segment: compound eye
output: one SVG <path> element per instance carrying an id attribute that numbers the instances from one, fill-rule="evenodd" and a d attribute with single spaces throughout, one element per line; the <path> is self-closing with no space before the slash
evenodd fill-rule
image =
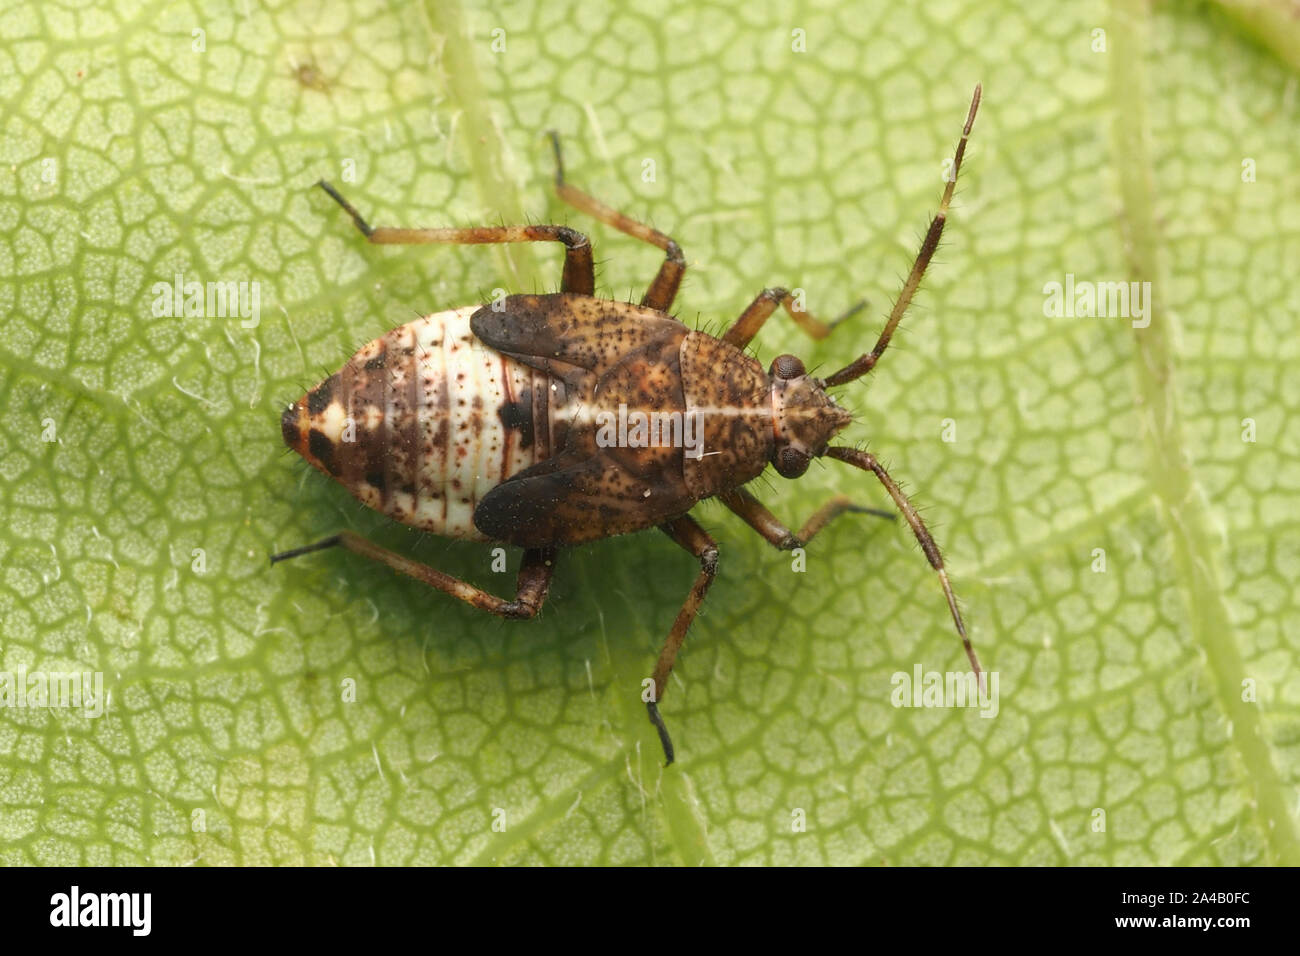
<path id="1" fill-rule="evenodd" d="M 797 378 L 805 374 L 805 367 L 803 362 L 796 356 L 789 354 L 783 354 L 774 359 L 769 373 L 777 378 L 787 380 Z"/>
<path id="2" fill-rule="evenodd" d="M 800 478 L 808 469 L 810 462 L 810 456 L 789 445 L 780 449 L 776 461 L 776 468 L 779 474 L 788 479 Z"/>

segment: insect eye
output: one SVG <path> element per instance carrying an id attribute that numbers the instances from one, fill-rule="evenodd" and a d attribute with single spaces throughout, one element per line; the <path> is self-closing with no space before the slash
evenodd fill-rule
<path id="1" fill-rule="evenodd" d="M 791 379 L 799 377 L 805 374 L 805 367 L 803 362 L 796 356 L 789 354 L 783 354 L 774 359 L 771 366 L 770 374 L 781 379 Z"/>
<path id="2" fill-rule="evenodd" d="M 798 478 L 806 472 L 810 463 L 810 456 L 803 452 L 791 446 L 784 446 L 778 453 L 776 461 L 776 468 L 779 474 L 788 479 Z"/>

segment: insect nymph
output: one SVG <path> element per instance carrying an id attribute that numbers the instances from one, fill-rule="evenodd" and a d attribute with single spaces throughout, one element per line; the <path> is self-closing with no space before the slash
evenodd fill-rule
<path id="1" fill-rule="evenodd" d="M 830 441 L 853 420 L 826 392 L 871 373 L 888 345 L 937 247 L 980 98 L 977 85 L 941 200 L 906 282 L 873 349 L 825 379 L 810 376 L 798 357 L 780 354 L 766 371 L 744 351 L 778 306 L 815 339 L 831 329 L 797 307 L 786 289 L 764 289 L 720 338 L 689 329 L 668 313 L 686 268 L 682 251 L 669 236 L 629 219 L 565 182 L 558 140 L 554 138 L 557 194 L 576 208 L 667 253 L 640 305 L 595 298 L 592 249 L 585 235 L 558 225 L 426 229 L 372 228 L 330 184 L 319 184 L 348 214 L 370 242 L 381 244 L 466 244 L 555 241 L 566 247 L 560 293 L 510 296 L 496 303 L 437 312 L 396 328 L 362 348 L 342 369 L 285 409 L 281 420 L 284 442 L 367 505 L 415 528 L 450 537 L 515 545 L 524 549 L 514 600 L 507 600 L 345 531 L 317 543 L 274 555 L 273 562 L 341 545 L 501 618 L 532 618 L 545 600 L 560 548 L 657 526 L 698 560 L 701 569 L 669 632 L 651 679 L 648 711 L 670 764 L 675 752 L 658 708 L 679 649 L 717 571 L 717 544 L 688 513 L 697 503 L 715 497 L 778 549 L 800 548 L 842 512 L 867 511 L 839 495 L 817 510 L 796 534 L 787 528 L 744 486 L 771 465 L 786 479 L 802 476 L 813 458 L 833 458 L 876 475 L 908 522 L 939 580 L 975 674 L 981 674 L 937 547 L 911 503 L 872 454 Z M 610 420 L 672 422 L 651 443 L 625 440 L 628 429 L 609 430 Z M 700 444 L 685 448 L 683 422 L 695 426 Z"/>

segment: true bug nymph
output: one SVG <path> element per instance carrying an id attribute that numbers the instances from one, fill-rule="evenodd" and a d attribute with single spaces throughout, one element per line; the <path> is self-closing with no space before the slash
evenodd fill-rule
<path id="1" fill-rule="evenodd" d="M 875 368 L 915 293 L 941 236 L 981 92 L 977 85 L 936 215 L 874 349 L 823 380 L 810 375 L 794 355 L 779 355 L 767 371 L 743 351 L 779 306 L 813 338 L 823 338 L 832 328 L 798 308 L 787 289 L 765 288 L 720 338 L 689 329 L 668 313 L 687 265 L 681 249 L 669 236 L 628 218 L 566 182 L 558 140 L 552 133 L 558 196 L 604 223 L 664 250 L 666 258 L 639 305 L 595 298 L 592 250 L 586 236 L 565 226 L 544 225 L 467 228 L 373 228 L 330 184 L 319 182 L 372 244 L 559 242 L 566 248 L 561 289 L 557 294 L 508 296 L 501 302 L 434 313 L 397 328 L 365 346 L 341 369 L 284 410 L 281 427 L 285 443 L 368 505 L 416 528 L 451 537 L 511 544 L 524 549 L 515 598 L 509 601 L 345 531 L 312 545 L 276 554 L 275 561 L 335 546 L 346 548 L 503 618 L 532 618 L 545 601 L 559 548 L 656 526 L 699 560 L 700 571 L 670 630 L 653 673 L 648 712 L 670 764 L 674 749 L 658 709 L 679 649 L 717 571 L 718 546 L 688 512 L 701 501 L 715 497 L 773 545 L 787 550 L 803 546 L 843 512 L 871 512 L 840 495 L 823 504 L 795 534 L 744 487 L 770 464 L 786 479 L 803 475 L 814 457 L 834 458 L 876 475 L 905 517 L 941 583 L 956 628 L 977 678 L 981 673 L 936 544 L 910 502 L 873 454 L 829 441 L 852 421 L 826 390 L 858 380 Z M 705 453 L 693 453 L 674 441 L 602 441 L 601 416 L 630 413 L 698 422 Z"/>

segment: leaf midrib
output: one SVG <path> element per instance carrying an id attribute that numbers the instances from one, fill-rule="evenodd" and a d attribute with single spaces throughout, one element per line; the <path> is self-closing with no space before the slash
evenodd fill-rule
<path id="1" fill-rule="evenodd" d="M 1229 739 L 1244 769 L 1262 839 L 1275 864 L 1300 865 L 1300 843 L 1279 773 L 1266 737 L 1259 706 L 1241 700 L 1246 675 L 1239 640 L 1227 607 L 1206 490 L 1193 476 L 1195 455 L 1187 444 L 1179 398 L 1172 329 L 1175 319 L 1157 296 L 1152 299 L 1149 326 L 1135 330 L 1135 398 L 1159 520 L 1170 538 L 1175 571 L 1194 640 L 1205 650 L 1213 690 L 1229 724 Z M 1161 268 L 1161 235 L 1153 212 L 1154 176 L 1147 135 L 1145 59 L 1150 12 L 1143 0 L 1112 0 L 1110 93 L 1114 106 L 1113 138 L 1123 214 L 1121 219 L 1130 280 L 1151 282 L 1156 290 L 1171 286 Z"/>

